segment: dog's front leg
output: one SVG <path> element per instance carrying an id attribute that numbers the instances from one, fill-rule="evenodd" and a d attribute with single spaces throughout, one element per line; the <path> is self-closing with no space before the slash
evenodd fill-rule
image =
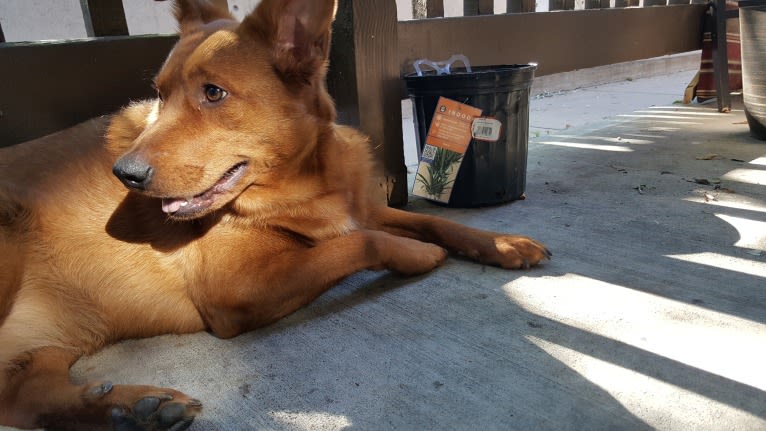
<path id="1" fill-rule="evenodd" d="M 227 338 L 273 322 L 293 312 L 307 304 L 345 277 L 364 269 L 388 269 L 402 274 L 413 275 L 427 272 L 438 266 L 445 260 L 447 252 L 439 246 L 389 234 L 381 231 L 359 230 L 342 236 L 318 242 L 315 246 L 289 249 L 269 257 L 269 262 L 265 265 L 258 263 L 251 265 L 258 269 L 249 278 L 237 273 L 238 279 L 224 282 L 231 288 L 223 289 L 212 289 L 205 293 L 207 297 L 199 306 L 213 332 L 218 336 Z"/>
<path id="2" fill-rule="evenodd" d="M 497 233 L 476 229 L 442 218 L 428 215 L 413 213 L 386 207 L 380 207 L 373 210 L 371 219 L 373 227 L 395 234 L 437 244 L 455 253 L 460 254 L 480 262 L 511 269 L 527 268 L 551 257 L 550 251 L 540 242 L 525 236 Z"/>

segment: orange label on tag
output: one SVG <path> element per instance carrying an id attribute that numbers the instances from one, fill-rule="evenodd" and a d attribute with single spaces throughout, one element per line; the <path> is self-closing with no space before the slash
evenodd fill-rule
<path id="1" fill-rule="evenodd" d="M 448 203 L 452 192 L 452 187 L 455 181 L 464 155 L 472 138 L 472 125 L 475 118 L 481 116 L 482 110 L 446 98 L 440 97 L 429 130 L 425 145 L 423 147 L 413 190 L 414 195 L 425 197 L 432 200 Z"/>
<path id="2" fill-rule="evenodd" d="M 446 149 L 461 154 L 465 153 L 472 137 L 472 124 L 475 118 L 481 116 L 482 112 L 480 109 L 466 105 L 440 96 L 433 118 L 426 141 L 427 144 Z"/>

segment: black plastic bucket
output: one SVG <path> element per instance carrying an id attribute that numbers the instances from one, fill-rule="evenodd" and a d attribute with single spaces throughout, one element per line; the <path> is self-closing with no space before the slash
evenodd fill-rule
<path id="1" fill-rule="evenodd" d="M 752 137 L 766 141 L 766 76 L 764 72 L 766 68 L 766 6 L 757 6 L 741 7 L 746 2 L 740 2 L 739 16 L 740 22 L 743 88 L 743 99 L 746 117 Z"/>
<path id="2" fill-rule="evenodd" d="M 452 188 L 452 193 L 448 205 L 452 207 L 472 207 L 498 204 L 522 198 L 525 190 L 529 125 L 529 95 L 536 68 L 534 64 L 473 67 L 471 73 L 463 69 L 454 69 L 450 75 L 438 75 L 434 72 L 424 73 L 422 77 L 415 74 L 405 75 L 408 94 L 413 103 L 418 155 L 422 152 L 435 111 L 440 96 L 481 109 L 483 117 L 492 117 L 501 122 L 502 126 L 498 141 L 490 142 L 473 139 L 469 145 Z"/>

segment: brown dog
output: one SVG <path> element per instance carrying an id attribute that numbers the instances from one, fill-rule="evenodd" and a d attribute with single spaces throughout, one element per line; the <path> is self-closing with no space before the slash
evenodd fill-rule
<path id="1" fill-rule="evenodd" d="M 157 76 L 158 100 L 132 105 L 109 120 L 98 119 L 0 153 L 0 424 L 24 428 L 150 430 L 188 428 L 202 404 L 175 390 L 146 386 L 113 385 L 105 381 L 76 386 L 69 381 L 69 367 L 80 357 L 121 339 L 209 330 L 221 337 L 230 337 L 274 321 L 307 304 L 343 277 L 364 269 L 387 269 L 406 274 L 426 273 L 441 264 L 449 251 L 504 268 L 526 268 L 550 257 L 544 246 L 530 238 L 479 231 L 442 219 L 390 209 L 370 197 L 368 188 L 371 166 L 366 137 L 351 129 L 334 124 L 335 110 L 324 84 L 334 0 L 266 0 L 240 24 L 202 0 L 181 0 L 176 9 L 182 37 Z"/>

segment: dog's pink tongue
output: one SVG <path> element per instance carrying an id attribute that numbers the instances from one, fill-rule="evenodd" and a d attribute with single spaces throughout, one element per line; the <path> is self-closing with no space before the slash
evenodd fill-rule
<path id="1" fill-rule="evenodd" d="M 163 212 L 170 214 L 177 212 L 182 206 L 186 201 L 185 199 L 162 199 L 162 208 Z"/>

